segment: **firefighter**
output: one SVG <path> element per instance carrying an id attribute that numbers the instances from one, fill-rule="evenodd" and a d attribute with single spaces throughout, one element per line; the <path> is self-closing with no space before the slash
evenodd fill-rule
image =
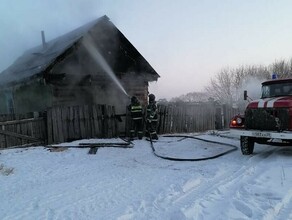
<path id="1" fill-rule="evenodd" d="M 131 103 L 128 108 L 130 112 L 132 121 L 131 120 L 130 127 L 130 138 L 132 139 L 137 136 L 140 141 L 143 137 L 143 109 L 137 97 L 136 96 L 132 96 L 131 99 Z"/>
<path id="2" fill-rule="evenodd" d="M 148 135 L 151 139 L 155 139 L 158 140 L 157 129 L 158 116 L 157 109 L 157 105 L 155 99 L 155 95 L 153 94 L 151 94 L 147 97 L 149 97 L 149 101 L 147 106 L 146 119 L 146 129 L 147 137 Z"/>

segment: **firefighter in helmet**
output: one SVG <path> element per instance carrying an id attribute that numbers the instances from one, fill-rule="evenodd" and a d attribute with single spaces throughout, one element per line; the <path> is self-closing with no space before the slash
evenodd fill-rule
<path id="1" fill-rule="evenodd" d="M 130 112 L 131 118 L 132 120 L 130 124 L 130 138 L 132 139 L 137 136 L 138 136 L 138 139 L 142 139 L 143 137 L 143 109 L 140 103 L 140 102 L 136 96 L 132 96 L 131 99 L 131 103 L 128 107 L 128 109 Z"/>
<path id="2" fill-rule="evenodd" d="M 157 105 L 155 99 L 155 95 L 153 94 L 151 94 L 148 96 L 149 100 L 147 107 L 146 120 L 146 129 L 147 137 L 148 135 L 151 139 L 155 139 L 158 140 L 157 129 L 158 118 L 158 114 Z"/>

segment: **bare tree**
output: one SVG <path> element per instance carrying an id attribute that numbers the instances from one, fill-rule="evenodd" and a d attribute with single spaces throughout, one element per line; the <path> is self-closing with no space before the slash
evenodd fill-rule
<path id="1" fill-rule="evenodd" d="M 284 60 L 279 60 L 281 61 L 275 61 L 271 66 L 270 64 L 270 68 L 272 72 L 272 73 L 276 73 L 279 78 L 285 78 L 290 77 L 292 76 L 291 65 L 292 60 L 289 61 L 291 62 L 288 62 Z"/>
<path id="2" fill-rule="evenodd" d="M 232 103 L 233 77 L 234 77 L 232 73 L 229 68 L 224 68 L 226 69 L 222 69 L 219 73 L 216 74 L 214 78 L 211 78 L 210 83 L 210 85 L 206 87 L 206 91 L 208 92 L 210 96 L 221 103 L 231 104 Z"/>
<path id="3" fill-rule="evenodd" d="M 173 98 L 169 101 L 174 102 L 204 102 L 208 101 L 208 99 L 209 97 L 207 93 L 201 92 L 190 92 L 192 93 L 188 93 L 184 95 L 182 95 L 178 97 Z"/>
<path id="4" fill-rule="evenodd" d="M 224 104 L 235 105 L 243 107 L 246 104 L 243 100 L 243 90 L 249 90 L 251 95 L 258 99 L 260 94 L 260 90 L 261 82 L 271 78 L 272 73 L 276 73 L 279 78 L 283 78 L 292 77 L 292 58 L 287 61 L 284 60 L 276 61 L 272 64 L 268 66 L 259 65 L 241 66 L 232 69 L 228 67 L 224 68 L 215 75 L 210 81 L 209 85 L 205 88 L 205 92 L 191 92 L 176 98 L 171 99 L 171 102 L 205 102 L 211 98 L 217 102 Z"/>
<path id="5" fill-rule="evenodd" d="M 247 89 L 247 88 L 251 89 L 251 85 L 254 86 L 255 81 L 258 85 L 255 86 L 260 89 L 260 83 L 266 79 L 271 75 L 269 69 L 263 66 L 239 66 L 241 67 L 230 69 L 231 68 L 226 68 L 217 73 L 214 78 L 211 78 L 210 85 L 206 87 L 207 92 L 217 101 L 220 103 L 225 104 L 236 106 L 239 108 L 245 108 L 245 103 L 243 100 L 243 90 Z M 251 90 L 260 92 L 255 89 Z"/>

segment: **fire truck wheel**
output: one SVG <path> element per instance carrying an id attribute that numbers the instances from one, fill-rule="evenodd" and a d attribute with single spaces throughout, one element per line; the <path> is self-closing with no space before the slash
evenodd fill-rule
<path id="1" fill-rule="evenodd" d="M 253 153 L 254 147 L 254 143 L 255 143 L 253 139 L 253 138 L 245 136 L 241 136 L 240 138 L 241 150 L 242 154 L 245 155 L 249 155 Z"/>

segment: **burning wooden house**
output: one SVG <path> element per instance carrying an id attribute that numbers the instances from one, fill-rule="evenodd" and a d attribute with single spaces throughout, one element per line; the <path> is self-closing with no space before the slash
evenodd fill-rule
<path id="1" fill-rule="evenodd" d="M 129 104 L 129 96 L 136 95 L 145 106 L 147 99 L 149 82 L 156 81 L 160 77 L 157 73 L 137 50 L 108 18 L 107 16 L 103 16 L 62 36 L 46 42 L 44 34 L 42 31 L 42 45 L 38 46 L 27 51 L 21 56 L 9 67 L 0 74 L 0 113 L 23 113 L 37 111 L 41 111 L 53 106 L 66 106 L 79 105 L 102 104 L 115 105 L 117 114 L 125 112 L 125 106 Z"/>

